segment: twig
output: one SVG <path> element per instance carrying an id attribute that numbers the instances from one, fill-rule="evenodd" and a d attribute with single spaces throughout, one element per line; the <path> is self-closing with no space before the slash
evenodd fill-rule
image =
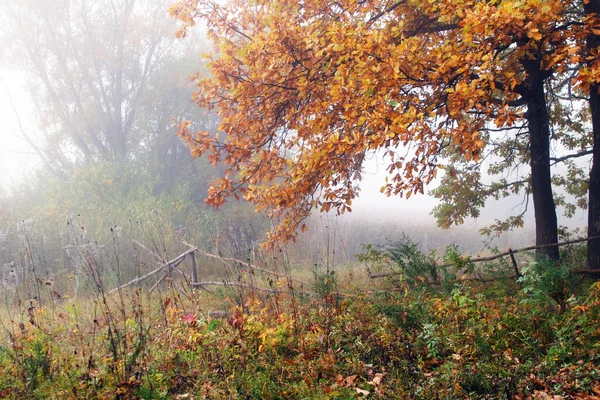
<path id="1" fill-rule="evenodd" d="M 369 272 L 369 277 L 372 279 L 376 279 L 383 278 L 391 276 L 399 275 L 402 273 L 398 272 L 390 272 L 392 273 L 388 273 L 370 274 Z"/>
<path id="2" fill-rule="evenodd" d="M 152 293 L 160 284 L 160 283 L 169 275 L 165 274 L 149 289 L 149 293 Z"/>
<path id="3" fill-rule="evenodd" d="M 142 248 L 154 256 L 159 262 L 164 263 L 165 261 L 164 259 L 151 250 L 149 249 L 141 243 L 134 239 L 131 239 L 133 243 L 134 243 Z"/>
<path id="4" fill-rule="evenodd" d="M 188 278 L 190 277 L 186 275 L 183 271 L 178 268 L 174 267 L 172 267 L 172 269 L 180 274 L 188 281 L 191 280 Z"/>

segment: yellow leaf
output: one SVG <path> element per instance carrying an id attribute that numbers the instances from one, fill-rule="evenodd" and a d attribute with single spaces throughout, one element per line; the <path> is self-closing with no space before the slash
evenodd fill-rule
<path id="1" fill-rule="evenodd" d="M 527 32 L 527 36 L 531 39 L 538 41 L 542 39 L 542 35 L 537 28 L 533 28 Z"/>

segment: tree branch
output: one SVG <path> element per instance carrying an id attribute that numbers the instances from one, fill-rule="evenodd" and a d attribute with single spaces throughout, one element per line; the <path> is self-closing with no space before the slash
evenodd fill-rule
<path id="1" fill-rule="evenodd" d="M 552 165 L 565 161 L 569 159 L 576 158 L 592 154 L 593 150 L 591 149 L 587 150 L 557 158 L 551 157 L 550 160 L 554 162 Z"/>

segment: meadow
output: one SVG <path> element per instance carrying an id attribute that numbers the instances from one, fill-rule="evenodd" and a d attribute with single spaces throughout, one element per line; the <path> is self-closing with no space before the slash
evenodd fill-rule
<path id="1" fill-rule="evenodd" d="M 79 243 L 70 256 L 78 269 L 60 272 L 52 262 L 62 263 L 58 251 L 51 251 L 50 238 L 40 241 L 32 234 L 19 249 L 20 260 L 11 272 L 3 271 L 2 340 L 0 350 L 0 394 L 1 398 L 246 399 L 458 398 L 479 399 L 581 399 L 600 398 L 600 284 L 574 272 L 585 250 L 574 245 L 563 251 L 563 264 L 546 262 L 531 255 L 519 255 L 520 277 L 515 278 L 512 264 L 506 259 L 475 265 L 452 246 L 444 254 L 423 252 L 407 236 L 385 246 L 366 246 L 359 257 L 342 265 L 330 263 L 330 253 L 315 265 L 291 260 L 289 248 L 270 253 L 254 251 L 243 260 L 227 256 L 224 248 L 213 259 L 197 257 L 200 279 L 216 284 L 191 288 L 188 262 L 122 289 L 113 289 L 159 265 L 155 253 L 176 255 L 187 248 L 182 244 L 174 251 L 180 232 L 148 229 L 144 249 L 132 242 L 115 227 L 110 244 Z M 72 220 L 71 225 L 75 232 L 85 231 Z"/>

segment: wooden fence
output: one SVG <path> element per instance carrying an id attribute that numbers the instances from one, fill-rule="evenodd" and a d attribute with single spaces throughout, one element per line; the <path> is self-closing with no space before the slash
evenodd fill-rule
<path id="1" fill-rule="evenodd" d="M 173 259 L 165 262 L 163 258 L 139 242 L 132 239 L 134 243 L 154 256 L 159 264 L 158 268 L 142 276 L 137 277 L 108 292 L 112 293 L 143 281 L 155 275 L 163 274 L 148 291 L 153 292 L 164 280 L 174 272 L 182 275 L 192 288 L 198 288 L 212 293 L 208 286 L 237 287 L 271 293 L 282 293 L 282 289 L 263 288 L 241 282 L 227 281 L 199 281 L 197 272 L 196 253 L 200 254 L 206 257 L 220 260 L 225 263 L 230 262 L 236 263 L 246 268 L 271 275 L 278 279 L 283 278 L 288 281 L 288 288 L 292 289 L 294 283 L 298 284 L 297 288 L 306 288 L 310 286 L 307 282 L 279 274 L 278 272 L 269 270 L 238 259 L 212 254 L 201 250 L 186 242 L 182 242 L 190 248 Z M 600 239 L 600 236 L 586 238 L 582 238 L 541 246 L 532 246 L 516 249 L 509 249 L 504 252 L 484 257 L 468 258 L 464 261 L 472 263 L 492 261 L 509 255 L 514 269 L 515 275 L 507 278 L 517 278 L 521 276 L 514 254 L 522 252 L 557 246 L 562 246 Z M 574 272 L 600 277 L 600 269 L 579 269 Z M 186 260 L 190 261 L 191 278 L 177 266 Z M 399 274 L 398 272 L 373 274 L 368 270 L 370 278 L 374 279 L 387 277 Z M 440 268 L 448 268 L 454 265 L 453 262 L 436 266 Z"/>
<path id="2" fill-rule="evenodd" d="M 241 282 L 225 281 L 199 281 L 198 277 L 196 259 L 196 252 L 206 257 L 220 260 L 224 262 L 234 262 L 246 268 L 271 275 L 278 279 L 285 278 L 288 282 L 288 288 L 293 289 L 292 284 L 298 284 L 297 289 L 307 288 L 310 285 L 304 281 L 286 276 L 274 271 L 254 265 L 250 263 L 236 259 L 212 254 L 201 250 L 194 246 L 184 241 L 183 243 L 190 248 L 178 256 L 171 260 L 165 262 L 164 259 L 138 241 L 132 239 L 133 243 L 153 255 L 157 260 L 159 264 L 158 268 L 142 276 L 137 277 L 125 283 L 110 291 L 109 294 L 141 282 L 151 277 L 163 273 L 157 282 L 148 291 L 153 292 L 162 282 L 166 278 L 174 272 L 178 273 L 183 276 L 192 288 L 198 288 L 210 292 L 209 286 L 214 286 L 237 287 L 271 293 L 282 293 L 282 289 L 263 288 Z M 186 259 L 190 260 L 191 277 L 177 267 Z"/>
<path id="3" fill-rule="evenodd" d="M 550 244 L 536 246 L 534 245 L 518 249 L 508 249 L 507 251 L 484 257 L 468 258 L 465 260 L 469 263 L 474 263 L 492 261 L 503 257 L 510 256 L 512 265 L 516 274 L 512 278 L 518 278 L 522 276 L 519 270 L 514 254 L 522 252 L 541 249 L 550 247 L 561 246 L 579 243 L 587 241 L 600 241 L 600 236 L 595 236 L 593 237 L 582 238 Z M 587 274 L 595 277 L 600 278 L 600 265 L 598 269 L 580 269 L 573 271 L 582 274 Z M 375 279 L 387 277 L 400 274 L 395 272 L 389 273 L 372 274 L 368 270 L 370 278 Z M 445 263 L 447 264 L 438 265 L 437 268 L 448 268 L 454 266 L 454 263 Z M 593 245 L 597 245 L 600 246 L 600 242 Z"/>

